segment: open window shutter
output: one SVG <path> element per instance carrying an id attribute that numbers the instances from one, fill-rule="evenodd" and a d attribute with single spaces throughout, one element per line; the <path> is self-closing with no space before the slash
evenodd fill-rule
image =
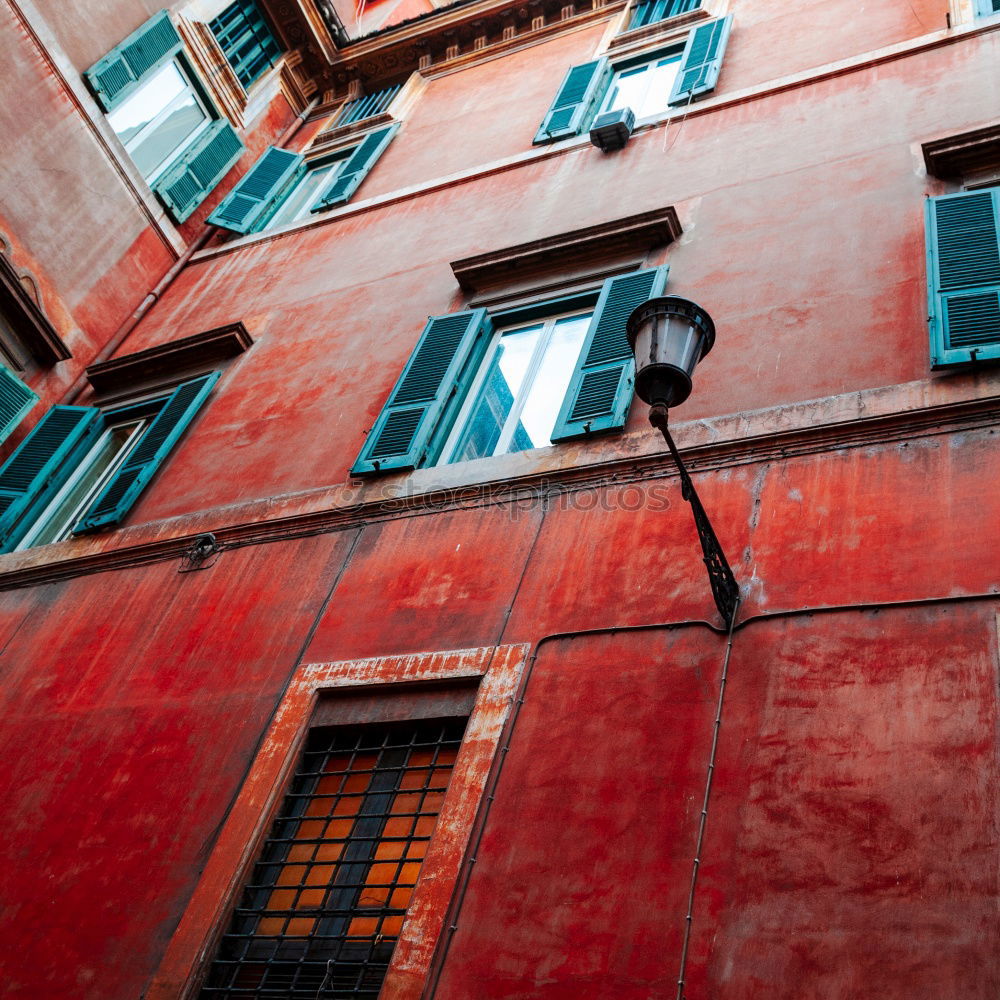
<path id="1" fill-rule="evenodd" d="M 208 218 L 208 222 L 241 234 L 249 232 L 264 213 L 274 205 L 289 184 L 298 175 L 305 158 L 300 154 L 272 146 L 262 155 Z"/>
<path id="2" fill-rule="evenodd" d="M 631 312 L 647 299 L 661 294 L 665 286 L 668 267 L 647 269 L 608 279 L 603 287 L 552 435 L 552 442 L 572 439 L 603 431 L 622 429 L 625 425 L 633 392 L 634 374 L 633 355 L 626 336 L 626 321 Z"/>
<path id="3" fill-rule="evenodd" d="M 144 75 L 178 53 L 183 44 L 167 13 L 163 10 L 148 20 L 119 45 L 86 71 L 84 75 L 99 102 L 106 111 L 112 111 L 134 90 Z"/>
<path id="4" fill-rule="evenodd" d="M 20 421 L 38 400 L 37 394 L 32 390 L 4 365 L 0 364 L 0 441 L 5 440 Z"/>
<path id="5" fill-rule="evenodd" d="M 72 531 L 74 535 L 93 532 L 120 522 L 171 451 L 206 399 L 220 375 L 216 372 L 181 384 L 168 399 L 158 414 L 151 422 L 121 467 Z"/>
<path id="6" fill-rule="evenodd" d="M 710 21 L 693 28 L 689 36 L 682 56 L 681 63 L 669 100 L 669 104 L 677 104 L 694 98 L 711 91 L 715 88 L 732 24 L 732 14 L 725 17 Z"/>
<path id="7" fill-rule="evenodd" d="M 343 169 L 317 202 L 311 211 L 316 212 L 347 202 L 380 157 L 398 129 L 398 123 L 369 133 L 351 153 Z"/>
<path id="8" fill-rule="evenodd" d="M 454 417 L 488 344 L 493 328 L 487 310 L 479 309 L 430 318 L 418 342 L 351 471 L 355 475 L 430 465 L 437 459 Z"/>
<path id="9" fill-rule="evenodd" d="M 1000 205 L 1000 190 L 989 189 L 927 199 L 928 279 L 930 298 L 931 365 L 934 369 L 973 361 L 1000 358 Z"/>
<path id="10" fill-rule="evenodd" d="M 176 221 L 181 222 L 187 219 L 240 157 L 244 148 L 239 136 L 228 122 L 217 120 L 212 123 L 178 160 L 171 165 L 152 186 L 170 210 Z"/>
<path id="11" fill-rule="evenodd" d="M 50 409 L 0 469 L 0 549 L 7 552 L 15 539 L 15 528 L 19 519 L 61 473 L 65 462 L 102 422 L 101 411 L 91 408 L 56 405 Z"/>
<path id="12" fill-rule="evenodd" d="M 595 103 L 603 94 L 611 75 L 610 65 L 606 59 L 602 58 L 570 68 L 567 73 L 548 112 L 545 116 L 533 140 L 533 144 L 542 144 L 578 134 Z"/>

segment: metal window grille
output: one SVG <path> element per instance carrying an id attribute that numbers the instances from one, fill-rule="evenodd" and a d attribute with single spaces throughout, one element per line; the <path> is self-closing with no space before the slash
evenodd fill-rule
<path id="1" fill-rule="evenodd" d="M 264 1000 L 341 1000 L 378 997 L 446 790 L 465 727 L 462 718 L 414 722 L 316 729 L 311 732 L 297 772 L 202 989 L 201 1000 Z"/>
<path id="2" fill-rule="evenodd" d="M 401 88 L 402 84 L 396 84 L 369 95 L 365 95 L 348 102 L 341 108 L 331 127 L 337 127 L 353 124 L 364 119 L 384 112 Z"/>
<path id="3" fill-rule="evenodd" d="M 629 26 L 629 30 L 655 23 L 664 19 L 694 10 L 700 7 L 701 0 L 642 0 L 636 6 Z"/>
<path id="4" fill-rule="evenodd" d="M 263 16 L 255 0 L 237 0 L 208 24 L 242 85 L 246 88 L 274 63 L 281 51 L 278 43 Z"/>

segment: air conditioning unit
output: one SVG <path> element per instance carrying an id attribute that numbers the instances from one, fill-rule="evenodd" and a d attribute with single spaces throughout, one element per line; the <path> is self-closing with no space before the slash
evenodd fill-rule
<path id="1" fill-rule="evenodd" d="M 623 148 L 631 135 L 635 125 L 635 115 L 631 108 L 627 107 L 622 109 L 604 112 L 596 117 L 589 133 L 591 143 L 603 151 L 608 152 Z"/>

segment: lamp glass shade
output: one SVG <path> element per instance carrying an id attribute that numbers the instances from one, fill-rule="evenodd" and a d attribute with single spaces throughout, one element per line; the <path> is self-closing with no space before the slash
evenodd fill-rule
<path id="1" fill-rule="evenodd" d="M 715 338 L 714 324 L 706 311 L 694 303 L 675 296 L 663 296 L 647 300 L 634 310 L 627 321 L 627 335 L 634 354 L 636 371 L 635 392 L 642 400 L 651 405 L 658 403 L 671 407 L 684 402 L 691 392 L 693 372 L 697 364 L 712 348 Z"/>

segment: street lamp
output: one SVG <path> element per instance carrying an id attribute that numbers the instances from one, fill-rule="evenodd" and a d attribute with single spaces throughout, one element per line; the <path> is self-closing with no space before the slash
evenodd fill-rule
<path id="1" fill-rule="evenodd" d="M 635 393 L 650 406 L 649 422 L 661 431 L 680 474 L 683 496 L 691 505 L 715 602 L 727 628 L 731 628 L 738 606 L 739 588 L 725 555 L 668 430 L 668 409 L 687 400 L 692 388 L 692 376 L 697 363 L 711 350 L 715 340 L 715 326 L 709 314 L 695 303 L 676 296 L 662 296 L 645 301 L 633 311 L 627 320 L 627 335 L 635 357 Z"/>

